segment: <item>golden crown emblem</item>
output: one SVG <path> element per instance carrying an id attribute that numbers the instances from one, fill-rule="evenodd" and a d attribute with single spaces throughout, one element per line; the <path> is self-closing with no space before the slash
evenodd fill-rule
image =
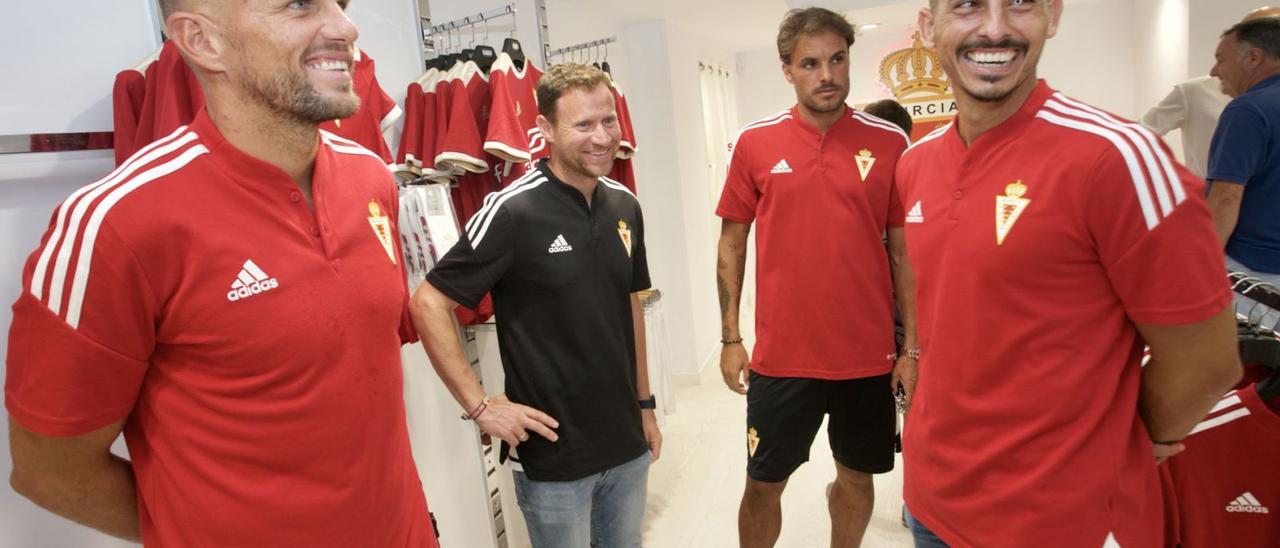
<path id="1" fill-rule="evenodd" d="M 924 46 L 920 32 L 913 32 L 913 42 L 912 47 L 895 51 L 884 58 L 880 66 L 881 81 L 892 91 L 895 97 L 901 98 L 917 93 L 928 93 L 938 95 L 948 94 L 951 86 L 944 73 L 935 50 Z"/>
<path id="2" fill-rule="evenodd" d="M 1027 193 L 1027 188 L 1020 179 L 1016 182 L 1009 184 L 1006 188 L 1006 196 L 1013 198 L 1021 198 Z"/>

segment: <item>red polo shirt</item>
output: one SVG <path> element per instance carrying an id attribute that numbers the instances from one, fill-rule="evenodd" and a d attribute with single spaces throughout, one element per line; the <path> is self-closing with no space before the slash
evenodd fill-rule
<path id="1" fill-rule="evenodd" d="M 903 212 L 894 188 L 895 165 L 908 142 L 905 134 L 895 126 L 852 109 L 823 133 L 801 119 L 794 108 L 747 126 L 737 140 L 716 214 L 727 220 L 755 224 L 757 251 L 756 342 L 750 367 L 766 376 L 815 378 L 833 380 L 874 376 L 891 372 L 894 352 L 893 291 L 887 255 L 881 238 L 886 228 L 902 226 Z"/>
<path id="2" fill-rule="evenodd" d="M 1190 548 L 1227 546 L 1240 547 L 1274 546 L 1280 539 L 1280 478 L 1275 466 L 1280 462 L 1280 398 L 1269 404 L 1261 399 L 1255 386 L 1250 385 L 1227 394 L 1184 441 L 1187 449 L 1161 464 L 1161 477 L 1164 493 L 1167 532 L 1166 545 Z"/>
<path id="3" fill-rule="evenodd" d="M 1137 412 L 1142 344 L 1134 323 L 1186 324 L 1211 318 L 1231 302 L 1222 255 L 1203 198 L 1203 183 L 1175 162 L 1160 140 L 1141 127 L 1058 94 L 1041 82 L 1016 115 L 966 146 L 953 125 L 938 129 L 909 149 L 898 164 L 898 181 L 907 215 L 906 233 L 916 284 L 921 347 L 920 380 L 904 432 L 905 496 L 912 513 L 951 546 L 1101 546 L 1110 534 L 1124 547 L 1158 546 L 1161 538 L 1160 498 L 1150 438 Z"/>
<path id="4" fill-rule="evenodd" d="M 201 111 L 193 123 L 142 149 L 109 176 L 74 193 L 54 214 L 50 228 L 24 269 L 24 291 L 15 305 L 7 365 L 6 408 L 22 426 L 48 436 L 78 436 L 122 419 L 136 480 L 143 539 L 148 546 L 436 546 L 422 489 L 410 451 L 404 411 L 400 346 L 413 332 L 407 321 L 407 289 L 394 228 L 398 194 L 381 159 L 344 139 L 321 132 L 313 179 L 314 213 L 285 172 L 234 149 Z"/>

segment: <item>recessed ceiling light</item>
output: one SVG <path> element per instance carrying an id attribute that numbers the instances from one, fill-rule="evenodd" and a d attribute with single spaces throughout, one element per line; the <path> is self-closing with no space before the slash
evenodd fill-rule
<path id="1" fill-rule="evenodd" d="M 858 30 L 861 31 L 867 31 L 876 29 L 882 26 L 878 23 L 871 23 L 867 24 L 859 25 Z"/>

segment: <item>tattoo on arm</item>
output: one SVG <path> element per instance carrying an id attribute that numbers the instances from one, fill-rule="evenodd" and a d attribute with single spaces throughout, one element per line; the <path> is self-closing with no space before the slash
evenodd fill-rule
<path id="1" fill-rule="evenodd" d="M 726 280 L 723 273 L 722 273 L 717 276 L 717 282 L 720 308 L 723 316 L 729 309 L 730 296 Z M 724 265 L 723 260 L 720 264 Z"/>

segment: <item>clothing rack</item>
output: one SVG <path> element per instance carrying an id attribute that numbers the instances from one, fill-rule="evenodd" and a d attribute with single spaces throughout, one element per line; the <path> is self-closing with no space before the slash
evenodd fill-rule
<path id="1" fill-rule="evenodd" d="M 517 12 L 515 4 L 508 4 L 506 6 L 489 11 L 476 14 L 433 26 L 423 28 L 423 34 L 424 40 L 430 36 L 450 31 L 469 26 L 473 26 L 496 18 L 508 15 L 513 15 Z M 429 18 L 421 18 L 424 24 L 430 22 Z"/>
<path id="2" fill-rule="evenodd" d="M 1262 280 L 1237 272 L 1228 273 L 1228 278 L 1232 285 L 1233 291 L 1274 310 L 1280 310 L 1280 289 Z"/>
<path id="3" fill-rule="evenodd" d="M 605 38 L 581 43 L 553 50 L 547 53 L 548 60 L 552 57 L 563 56 L 567 54 L 587 49 L 603 46 L 617 42 L 617 36 L 612 36 Z"/>

